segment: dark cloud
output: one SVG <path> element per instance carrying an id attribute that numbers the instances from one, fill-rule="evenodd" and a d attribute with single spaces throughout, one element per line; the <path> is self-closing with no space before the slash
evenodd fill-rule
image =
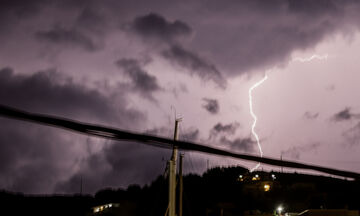
<path id="1" fill-rule="evenodd" d="M 294 159 L 300 159 L 301 154 L 304 153 L 308 152 L 312 152 L 319 148 L 322 145 L 319 143 L 312 143 L 314 144 L 310 144 L 302 146 L 298 146 L 292 147 L 284 151 L 281 151 L 281 154 L 284 156 L 288 156 Z"/>
<path id="2" fill-rule="evenodd" d="M 86 150 L 89 146 L 86 137 L 58 129 L 8 119 L 0 118 L 0 182 L 1 188 L 28 193 L 51 193 L 58 182 L 72 174 L 83 160 L 86 160 L 91 151 Z M 125 95 L 120 95 L 121 100 L 115 103 L 115 94 L 110 98 L 95 90 L 89 89 L 84 86 L 70 82 L 68 78 L 62 80 L 60 75 L 53 70 L 37 72 L 32 75 L 17 75 L 9 68 L 2 68 L 0 72 L 0 100 L 2 104 L 34 112 L 51 114 L 88 122 L 101 123 L 108 125 L 115 125 L 122 128 L 132 128 L 139 124 L 145 118 L 139 111 L 127 108 L 127 101 Z M 104 140 L 97 140 L 100 146 L 105 144 Z"/>
<path id="3" fill-rule="evenodd" d="M 351 113 L 351 108 L 347 107 L 343 110 L 342 110 L 339 112 L 333 115 L 335 116 L 332 117 L 332 121 L 333 120 L 337 122 L 341 121 L 345 121 L 350 120 L 354 118 L 360 118 L 360 114 Z"/>
<path id="4" fill-rule="evenodd" d="M 185 23 L 181 21 L 177 20 L 172 22 L 167 20 L 159 14 L 154 13 L 150 13 L 150 14 L 143 16 L 136 17 L 133 22 L 129 24 L 130 30 L 137 34 L 146 40 L 160 40 L 167 43 L 173 43 L 177 39 L 184 36 L 188 36 L 192 33 L 192 29 Z"/>
<path id="5" fill-rule="evenodd" d="M 220 108 L 218 101 L 216 99 L 204 98 L 203 97 L 203 101 L 206 103 L 203 105 L 203 109 L 204 107 L 209 113 L 213 114 L 217 114 L 219 112 Z"/>
<path id="6" fill-rule="evenodd" d="M 161 0 L 153 2 L 142 1 L 140 4 L 129 1 L 62 1 L 54 0 L 50 1 L 40 0 L 29 1 L 19 0 L 6 0 L 1 2 L 0 16 L 1 28 L 14 28 L 16 22 L 35 14 L 41 18 L 46 19 L 48 9 L 58 8 L 58 13 L 51 14 L 58 20 L 74 11 L 82 13 L 80 25 L 95 26 L 101 26 L 113 20 L 121 20 L 128 24 L 128 30 L 147 40 L 151 38 L 156 40 L 160 40 L 172 46 L 181 44 L 185 47 L 191 47 L 192 53 L 208 53 L 208 61 L 215 65 L 228 75 L 235 75 L 257 71 L 277 65 L 282 65 L 287 63 L 291 54 L 295 51 L 310 48 L 329 36 L 338 33 L 348 34 L 353 32 L 359 28 L 359 16 L 360 2 L 352 0 L 337 1 L 333 0 L 306 1 L 286 0 L 282 1 L 276 0 L 267 1 L 259 0 L 246 0 L 242 1 L 230 0 L 225 3 L 215 0 L 200 2 L 179 1 L 169 2 Z M 192 35 L 187 46 L 179 43 L 178 38 L 187 37 Z M 174 14 L 176 19 L 167 20 L 161 14 Z M 107 22 L 97 22 L 106 15 L 108 18 Z M 142 16 L 145 11 L 157 11 Z M 125 20 L 135 17 L 130 23 Z M 95 11 L 101 11 L 101 15 L 92 12 Z"/>
<path id="7" fill-rule="evenodd" d="M 163 57 L 164 57 L 171 62 L 188 69 L 192 75 L 196 74 L 197 75 L 204 80 L 211 80 L 215 82 L 219 87 L 224 88 L 226 87 L 226 81 L 221 74 L 217 68 L 212 64 L 208 62 L 193 52 L 189 51 L 178 45 L 173 45 L 168 49 L 162 52 Z"/>
<path id="8" fill-rule="evenodd" d="M 73 28 L 74 29 L 66 29 L 62 27 L 58 26 L 53 27 L 55 28 L 45 31 L 38 31 L 35 35 L 38 40 L 58 45 L 63 45 L 71 47 L 76 46 L 74 47 L 79 47 L 85 50 L 90 51 L 94 51 L 98 49 L 99 49 L 98 45 L 87 35 Z"/>
<path id="9" fill-rule="evenodd" d="M 166 59 L 172 63 L 185 68 L 193 75 L 195 74 L 205 80 L 212 80 L 222 88 L 226 88 L 226 81 L 215 65 L 208 62 L 193 51 L 188 50 L 183 47 L 177 39 L 191 34 L 192 30 L 187 24 L 181 21 L 177 20 L 173 22 L 169 22 L 163 17 L 157 14 L 153 14 L 145 15 L 147 16 L 136 17 L 134 21 L 130 25 L 130 29 L 145 40 L 155 41 L 166 44 L 165 50 L 161 51 L 161 55 Z"/>
<path id="10" fill-rule="evenodd" d="M 141 184 L 141 185 L 149 183 L 159 175 L 164 174 L 166 166 L 167 160 L 169 160 L 172 154 L 170 149 L 154 148 L 154 147 L 132 142 L 112 142 L 108 145 L 100 152 L 93 154 L 81 163 L 81 170 L 69 178 L 57 184 L 56 191 L 61 192 L 69 192 L 78 191 L 81 177 L 83 180 L 84 188 L 86 192 L 93 193 L 100 188 L 111 187 L 126 187 L 130 184 Z M 199 130 L 195 128 L 187 128 L 185 129 L 180 129 L 179 138 L 180 140 L 191 141 L 196 141 L 199 137 Z M 149 129 L 144 133 L 160 136 L 169 137 L 173 137 L 173 128 L 163 127 Z"/>
<path id="11" fill-rule="evenodd" d="M 152 95 L 151 94 L 155 91 L 157 91 L 161 89 L 159 85 L 155 76 L 151 75 L 146 71 L 142 68 L 139 61 L 135 59 L 124 58 L 117 61 L 116 60 L 116 65 L 123 69 L 124 73 L 131 79 L 133 86 L 135 90 L 140 92 L 141 94 L 142 95 L 148 98 L 153 99 Z"/>
<path id="12" fill-rule="evenodd" d="M 210 139 L 213 138 L 217 137 L 220 134 L 232 135 L 235 134 L 236 131 L 240 125 L 238 122 L 237 122 L 226 124 L 223 125 L 223 124 L 219 122 L 211 129 L 210 134 Z"/>
<path id="13" fill-rule="evenodd" d="M 82 119 L 87 121 L 96 119 L 102 122 L 104 120 L 109 123 L 116 122 L 118 126 L 125 127 L 129 121 L 136 122 L 144 117 L 141 113 L 133 109 L 128 109 L 126 97 L 120 94 L 117 96 L 122 99 L 115 104 L 114 97 L 110 98 L 104 95 L 97 90 L 89 89 L 84 86 L 73 83 L 66 76 L 61 84 L 61 75 L 55 70 L 40 71 L 30 75 L 16 75 L 11 68 L 4 68 L 0 70 L 0 100 L 2 104 L 12 106 L 31 111 L 47 113 Z"/>
<path id="14" fill-rule="evenodd" d="M 40 0 L 35 0 L 30 2 L 25 0 L 3 0 L 0 2 L 1 4 L 0 11 L 2 15 L 7 14 L 11 14 L 15 15 L 19 18 L 24 18 L 28 17 L 28 16 L 36 13 L 40 11 L 38 10 L 43 7 L 43 6 L 48 1 Z"/>
<path id="15" fill-rule="evenodd" d="M 53 192 L 53 187 L 59 180 L 72 173 L 72 170 L 76 164 L 76 158 L 80 158 L 84 155 L 77 151 L 82 144 L 76 142 L 81 141 L 85 141 L 84 136 L 71 134 L 62 130 L 50 128 L 43 126 L 39 126 L 35 124 L 22 122 L 0 118 L 0 184 L 2 189 L 27 193 L 49 193 Z"/>
<path id="16" fill-rule="evenodd" d="M 85 7 L 80 13 L 75 22 L 75 26 L 78 28 L 91 31 L 99 34 L 103 34 L 106 29 L 103 27 L 107 27 L 107 23 L 103 14 L 100 14 L 99 10 L 97 10 L 94 8 L 89 7 Z"/>
<path id="17" fill-rule="evenodd" d="M 87 1 L 81 0 L 75 0 L 77 1 L 69 0 L 35 0 L 31 1 L 23 0 L 1 0 L 0 15 L 5 15 L 10 18 L 20 21 L 23 19 L 27 19 L 33 16 L 37 15 L 42 12 L 48 7 L 52 7 L 54 6 L 61 10 L 65 9 L 78 8 L 83 8 L 87 7 L 91 5 L 91 6 L 95 7 L 92 0 Z"/>
<path id="18" fill-rule="evenodd" d="M 304 1 L 290 0 L 281 1 L 275 0 L 271 1 L 253 0 L 238 1 L 234 0 L 223 2 L 214 0 L 206 2 L 206 5 L 200 5 L 193 10 L 198 12 L 194 17 L 192 25 L 196 25 L 196 19 L 200 20 L 205 17 L 212 21 L 206 22 L 200 22 L 202 27 L 195 30 L 198 37 L 194 38 L 193 45 L 198 49 L 202 49 L 214 54 L 214 59 L 216 59 L 216 64 L 233 75 L 237 75 L 242 73 L 246 73 L 252 70 L 260 71 L 276 65 L 286 64 L 294 50 L 303 50 L 314 46 L 330 35 L 339 32 L 344 33 L 348 33 L 359 27 L 359 22 L 360 14 L 355 12 L 360 9 L 360 2 L 351 0 L 342 1 L 328 0 L 314 1 L 308 0 Z M 206 37 L 209 35 L 216 35 L 216 37 Z"/>
<path id="19" fill-rule="evenodd" d="M 213 128 L 214 131 L 218 133 L 223 132 L 231 134 L 234 134 L 237 128 L 240 126 L 239 123 L 235 122 L 234 123 L 224 124 L 224 125 L 220 123 L 217 123 Z"/>
<path id="20" fill-rule="evenodd" d="M 237 122 L 235 122 L 227 124 L 223 124 L 219 122 L 219 123 L 215 124 L 211 130 L 210 131 L 208 141 L 215 143 L 220 146 L 226 147 L 232 149 L 230 150 L 235 150 L 243 152 L 253 152 L 256 144 L 251 138 L 252 137 L 247 137 L 243 138 L 237 137 L 233 139 L 229 138 L 230 137 L 235 134 L 236 130 L 239 128 L 240 124 Z"/>
<path id="21" fill-rule="evenodd" d="M 40 12 L 43 7 L 44 4 L 48 4 L 43 0 L 25 1 L 27 0 L 1 0 L 0 3 L 0 36 L 1 36 L 14 30 L 14 26 L 17 26 L 24 19 L 28 19 L 32 17 L 34 15 Z"/>
<path id="22" fill-rule="evenodd" d="M 180 136 L 179 134 L 179 138 L 180 140 L 189 141 L 193 142 L 198 140 L 199 138 L 200 133 L 199 129 L 194 128 L 190 128 L 184 131 L 181 131 Z"/>
<path id="23" fill-rule="evenodd" d="M 304 118 L 309 119 L 316 119 L 319 115 L 319 113 L 314 113 L 307 111 L 304 113 Z"/>
<path id="24" fill-rule="evenodd" d="M 92 155 L 82 162 L 81 170 L 68 179 L 58 183 L 56 187 L 56 191 L 70 193 L 78 190 L 81 177 L 83 181 L 83 188 L 86 193 L 94 193 L 101 188 L 114 187 L 126 187 L 130 184 L 144 184 L 149 183 L 159 175 L 164 173 L 167 161 L 171 156 L 171 151 L 169 150 L 142 145 L 137 143 L 123 142 L 113 142 L 100 152 Z"/>
<path id="25" fill-rule="evenodd" d="M 224 145 L 234 150 L 236 150 L 244 152 L 254 152 L 254 147 L 256 144 L 257 143 L 250 139 L 252 138 L 237 138 L 233 140 L 231 140 L 223 136 L 222 138 L 221 136 L 220 142 Z"/>
<path id="26" fill-rule="evenodd" d="M 343 110 L 335 114 L 333 118 L 334 118 L 335 121 L 349 120 L 351 119 L 353 115 L 350 112 L 350 108 L 346 107 L 348 108 L 346 108 Z"/>

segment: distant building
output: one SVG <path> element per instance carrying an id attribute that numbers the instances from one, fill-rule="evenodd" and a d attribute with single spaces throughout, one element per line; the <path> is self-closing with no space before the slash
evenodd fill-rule
<path id="1" fill-rule="evenodd" d="M 259 190 L 264 191 L 266 192 L 271 190 L 275 185 L 278 186 L 278 184 L 276 181 L 276 177 L 274 173 L 269 173 L 263 172 L 259 171 L 261 172 L 256 172 L 244 174 L 239 176 L 237 180 L 240 182 L 244 183 L 244 189 L 247 190 Z"/>
<path id="2" fill-rule="evenodd" d="M 92 207 L 92 211 L 90 215 L 95 216 L 100 216 L 104 215 L 109 216 L 117 216 L 132 215 L 136 215 L 136 207 L 135 203 L 127 201 L 120 201 L 120 203 L 109 203 Z"/>
<path id="3" fill-rule="evenodd" d="M 96 206 L 92 208 L 93 212 L 93 214 L 96 214 L 108 211 L 112 211 L 115 208 L 117 208 L 121 205 L 117 203 L 109 203 L 107 204 Z"/>

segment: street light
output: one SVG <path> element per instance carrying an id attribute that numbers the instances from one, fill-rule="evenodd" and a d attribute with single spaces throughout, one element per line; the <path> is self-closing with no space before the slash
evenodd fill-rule
<path id="1" fill-rule="evenodd" d="M 280 216 L 283 210 L 283 207 L 281 206 L 280 205 L 277 209 L 277 210 L 279 214 Z"/>

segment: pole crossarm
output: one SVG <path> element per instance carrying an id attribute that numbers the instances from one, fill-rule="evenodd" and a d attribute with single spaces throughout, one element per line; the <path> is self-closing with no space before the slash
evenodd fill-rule
<path id="1" fill-rule="evenodd" d="M 0 115 L 5 117 L 38 123 L 61 128 L 89 135 L 101 137 L 121 141 L 133 141 L 143 143 L 149 145 L 153 145 L 165 148 L 172 148 L 175 146 L 180 150 L 194 151 L 216 155 L 230 157 L 243 160 L 259 162 L 270 165 L 292 168 L 313 170 L 333 175 L 357 179 L 360 179 L 360 174 L 355 172 L 341 170 L 319 166 L 284 160 L 279 160 L 267 157 L 262 157 L 246 154 L 242 154 L 229 151 L 191 142 L 181 141 L 176 141 L 171 139 L 145 134 L 136 133 L 103 126 L 86 123 L 64 118 L 48 115 L 39 114 L 28 112 L 2 105 L 0 105 Z"/>

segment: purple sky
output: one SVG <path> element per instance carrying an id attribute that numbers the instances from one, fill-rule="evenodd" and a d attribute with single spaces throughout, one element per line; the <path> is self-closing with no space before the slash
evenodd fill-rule
<path id="1" fill-rule="evenodd" d="M 242 153 L 259 154 L 255 139 L 251 134 L 252 117 L 249 112 L 248 89 L 267 74 L 268 79 L 253 91 L 253 107 L 258 119 L 256 127 L 265 156 L 285 159 L 360 172 L 360 102 L 358 98 L 360 76 L 359 70 L 360 42 L 360 2 L 353 0 L 336 1 L 326 0 L 277 0 L 183 1 L 49 0 L 6 0 L 0 2 L 0 100 L 2 104 L 39 113 L 44 113 L 141 132 L 172 137 L 175 107 L 177 116 L 183 118 L 180 130 L 180 138 Z M 78 193 L 82 176 L 85 192 L 92 193 L 104 187 L 125 187 L 133 183 L 142 184 L 149 183 L 158 175 L 163 173 L 170 151 L 136 143 L 115 142 L 76 134 L 62 130 L 0 117 L 0 188 L 27 193 Z M 185 172 L 204 172 L 208 159 L 210 166 L 242 165 L 251 168 L 253 163 L 195 153 L 185 153 Z M 324 59 L 314 58 L 310 61 L 299 61 L 314 55 L 328 57 Z M 279 168 L 261 166 L 267 170 Z"/>

